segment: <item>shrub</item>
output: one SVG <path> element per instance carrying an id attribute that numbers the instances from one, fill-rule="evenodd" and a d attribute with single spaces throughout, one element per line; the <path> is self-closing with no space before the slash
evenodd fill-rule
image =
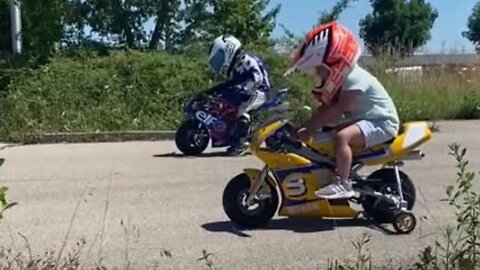
<path id="1" fill-rule="evenodd" d="M 0 220 L 2 217 L 3 212 L 7 206 L 6 196 L 6 192 L 7 188 L 2 186 L 0 186 Z"/>
<path id="2" fill-rule="evenodd" d="M 400 268 L 395 268 L 388 266 L 373 264 L 371 258 L 364 253 L 365 245 L 368 243 L 369 237 L 364 235 L 361 239 L 354 243 L 354 246 L 357 251 L 357 258 L 355 262 L 347 262 L 342 264 L 337 261 L 329 265 L 329 270 L 353 270 L 390 269 L 400 270 L 404 269 L 413 270 L 470 270 L 479 269 L 480 265 L 480 195 L 476 192 L 474 187 L 475 173 L 466 170 L 469 161 L 465 160 L 466 148 L 461 148 L 459 144 L 455 143 L 448 146 L 450 150 L 449 155 L 453 156 L 457 164 L 456 166 L 458 170 L 455 183 L 446 187 L 446 201 L 455 209 L 456 221 L 456 226 L 447 228 L 445 232 L 445 241 L 437 242 L 435 247 L 427 246 L 423 251 L 418 254 L 418 261 L 412 264 L 403 262 Z"/>
<path id="3" fill-rule="evenodd" d="M 0 220 L 1 220 L 3 216 L 2 216 L 5 211 L 10 208 L 17 204 L 16 202 L 8 202 L 6 194 L 8 188 L 3 186 L 0 186 Z"/>
<path id="4" fill-rule="evenodd" d="M 214 76 L 207 67 L 205 55 L 191 52 L 180 55 L 168 54 L 164 52 L 117 51 L 104 56 L 86 55 L 81 54 L 73 57 L 56 57 L 47 65 L 34 69 L 17 70 L 8 77 L 9 83 L 0 96 L 0 137 L 4 140 L 20 142 L 28 135 L 59 132 L 85 132 L 131 130 L 155 130 L 176 129 L 183 118 L 183 104 L 195 94 L 210 87 L 220 79 Z M 403 121 L 415 120 L 468 119 L 480 117 L 480 82 L 478 75 L 467 79 L 449 70 L 426 72 L 421 79 L 404 78 L 384 72 L 387 65 L 380 60 L 368 68 L 377 76 L 392 96 L 398 108 L 399 115 Z M 275 52 L 270 49 L 251 47 L 251 51 L 255 51 L 266 60 L 274 89 L 289 87 L 291 91 L 288 99 L 295 111 L 294 117 L 298 120 L 306 117 L 303 111 L 297 109 L 305 105 L 314 106 L 310 91 L 314 82 L 306 75 L 295 75 L 287 78 L 283 76 L 288 64 L 286 57 Z"/>

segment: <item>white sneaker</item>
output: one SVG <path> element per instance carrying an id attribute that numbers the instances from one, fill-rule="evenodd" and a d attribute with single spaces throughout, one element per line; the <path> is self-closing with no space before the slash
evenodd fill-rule
<path id="1" fill-rule="evenodd" d="M 350 180 L 346 181 L 348 182 L 342 181 L 338 181 L 337 179 L 337 181 L 316 191 L 315 193 L 318 197 L 326 199 L 347 199 L 352 197 L 356 194 L 355 193 L 352 188 L 352 184 Z"/>

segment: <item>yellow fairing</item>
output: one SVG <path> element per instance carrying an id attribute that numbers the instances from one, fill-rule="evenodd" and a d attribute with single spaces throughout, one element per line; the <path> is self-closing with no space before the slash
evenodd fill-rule
<path id="1" fill-rule="evenodd" d="M 284 216 L 306 218 L 356 218 L 359 212 L 350 207 L 349 203 L 346 199 L 340 202 L 337 201 L 335 205 L 331 205 L 327 200 L 319 199 L 318 200 L 307 202 L 301 204 L 290 206 L 286 206 L 282 205 L 282 207 L 279 212 L 279 216 Z"/>
<path id="2" fill-rule="evenodd" d="M 282 179 L 277 179 L 283 194 L 282 205 L 278 214 L 281 216 L 312 217 L 356 217 L 358 212 L 352 209 L 347 201 L 341 202 L 336 201 L 333 206 L 326 200 L 317 199 L 319 198 L 313 193 L 322 186 L 327 185 L 334 175 L 332 171 L 324 167 L 317 167 L 308 172 L 304 173 L 295 170 Z M 309 167 L 314 165 L 310 161 L 294 154 L 284 154 L 271 152 L 264 150 L 258 150 L 254 153 L 274 172 L 296 168 L 300 169 Z M 248 174 L 255 174 L 251 171 L 250 172 L 244 171 Z M 257 171 L 256 174 L 258 178 L 260 171 Z M 254 175 L 250 179 L 257 179 Z"/>
<path id="3" fill-rule="evenodd" d="M 311 163 L 309 160 L 295 154 L 290 153 L 286 154 L 275 152 L 270 152 L 266 150 L 257 150 L 255 154 L 259 158 L 271 169 L 283 168 L 303 166 L 310 165 Z"/>
<path id="4" fill-rule="evenodd" d="M 284 126 L 286 122 L 286 120 L 279 120 L 269 124 L 258 130 L 253 134 L 250 149 L 253 153 L 257 150 L 264 141 L 264 140 L 278 129 Z"/>
<path id="5" fill-rule="evenodd" d="M 283 202 L 279 212 L 279 216 L 313 217 L 355 217 L 358 213 L 350 207 L 348 201 L 339 202 L 338 200 L 332 205 L 326 200 L 318 198 L 314 192 L 323 186 L 327 185 L 334 176 L 332 170 L 322 167 L 315 167 L 306 172 L 297 171 L 293 171 L 286 176 L 281 180 L 281 187 L 283 195 Z M 309 166 L 300 166 L 297 168 L 301 169 Z"/>

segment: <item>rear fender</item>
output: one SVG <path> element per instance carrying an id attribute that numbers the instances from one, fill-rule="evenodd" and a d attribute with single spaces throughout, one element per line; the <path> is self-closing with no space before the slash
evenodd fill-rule
<path id="1" fill-rule="evenodd" d="M 252 185 L 257 181 L 261 174 L 261 170 L 253 168 L 247 168 L 243 170 L 244 172 L 248 177 Z M 267 178 L 266 180 L 272 187 L 276 187 L 277 185 L 275 181 L 267 174 L 266 177 Z"/>

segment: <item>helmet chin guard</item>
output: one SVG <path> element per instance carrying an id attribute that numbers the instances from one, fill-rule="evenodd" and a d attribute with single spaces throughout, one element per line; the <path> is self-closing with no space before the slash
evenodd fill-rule
<path id="1" fill-rule="evenodd" d="M 334 21 L 317 27 L 308 32 L 304 40 L 296 50 L 293 62 L 290 68 L 286 71 L 284 75 L 288 75 L 297 72 L 307 72 L 319 66 L 322 66 L 329 70 L 329 75 L 321 89 L 316 89 L 313 91 L 315 99 L 324 104 L 329 104 L 343 83 L 345 78 L 357 63 L 361 53 L 361 47 L 354 34 L 346 28 Z"/>

